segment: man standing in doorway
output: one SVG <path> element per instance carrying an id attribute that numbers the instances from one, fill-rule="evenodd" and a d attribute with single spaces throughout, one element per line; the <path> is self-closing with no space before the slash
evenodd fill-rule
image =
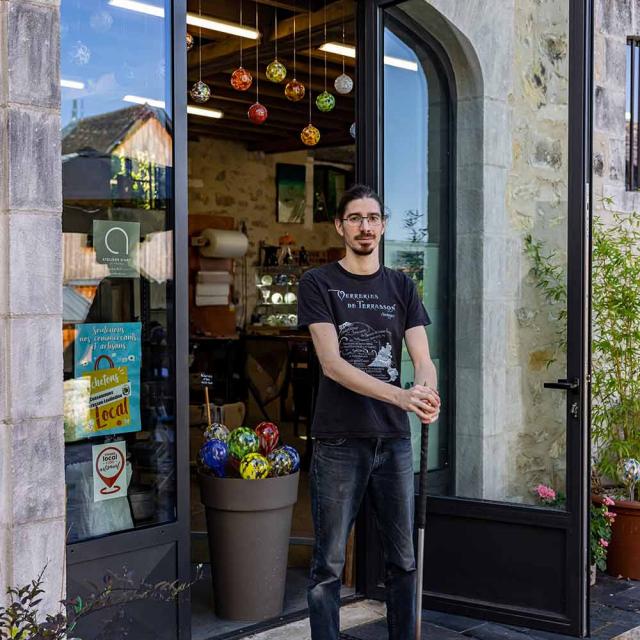
<path id="1" fill-rule="evenodd" d="M 341 579 L 347 538 L 366 492 L 370 492 L 384 551 L 386 570 L 387 620 L 390 640 L 411 640 L 415 630 L 415 558 L 413 540 L 414 482 L 408 412 L 413 412 L 425 425 L 437 420 L 441 404 L 436 388 L 436 373 L 429 351 L 425 325 L 431 323 L 414 284 L 405 274 L 381 266 L 378 248 L 386 223 L 382 202 L 377 194 L 364 185 L 355 185 L 343 195 L 336 214 L 335 227 L 344 240 L 347 255 L 339 261 L 306 272 L 300 281 L 298 306 L 299 326 L 309 328 L 322 371 L 311 433 L 315 439 L 310 478 L 315 540 L 308 599 L 313 640 L 338 640 Z M 400 387 L 400 366 L 403 338 L 414 366 L 416 385 L 407 390 Z"/>

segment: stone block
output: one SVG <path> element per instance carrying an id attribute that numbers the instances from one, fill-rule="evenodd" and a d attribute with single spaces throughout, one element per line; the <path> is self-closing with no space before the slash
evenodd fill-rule
<path id="1" fill-rule="evenodd" d="M 482 236 L 461 236 L 457 237 L 457 263 L 458 267 L 457 280 L 457 295 L 462 298 L 479 297 L 483 295 L 483 240 Z"/>
<path id="2" fill-rule="evenodd" d="M 484 250 L 484 294 L 486 300 L 504 300 L 513 299 L 517 296 L 520 285 L 520 267 L 525 244 L 520 236 L 509 237 L 494 235 L 486 235 Z"/>
<path id="3" fill-rule="evenodd" d="M 60 101 L 59 70 L 59 46 L 60 36 L 58 12 L 56 8 L 24 2 L 9 2 L 7 16 L 9 101 L 52 108 L 57 108 Z"/>
<path id="4" fill-rule="evenodd" d="M 12 314 L 62 314 L 62 233 L 60 215 L 11 214 L 9 218 L 9 251 L 11 267 L 9 271 L 9 308 Z"/>
<path id="5" fill-rule="evenodd" d="M 625 91 L 626 85 L 626 71 L 627 67 L 626 54 L 626 43 L 620 40 L 611 38 L 604 38 L 605 60 L 605 82 L 607 86 L 612 86 L 617 88 L 621 91 Z"/>
<path id="6" fill-rule="evenodd" d="M 10 417 L 15 422 L 32 418 L 44 418 L 62 415 L 63 395 L 63 373 L 62 330 L 60 318 L 45 317 L 43 318 L 13 318 L 9 320 L 9 356 L 8 360 L 10 375 L 8 383 L 10 401 Z"/>
<path id="7" fill-rule="evenodd" d="M 8 108 L 8 127 L 9 167 L 8 173 L 9 207 L 14 208 L 60 211 L 62 204 L 61 155 L 60 122 L 58 115 L 13 107 Z"/>
<path id="8" fill-rule="evenodd" d="M 509 390 L 509 385 L 514 384 L 518 384 L 518 380 L 510 380 L 507 384 L 506 366 L 488 364 L 484 369 L 483 382 L 484 386 L 483 393 L 483 414 L 482 418 L 483 426 L 483 435 L 485 438 L 504 435 L 505 425 L 507 421 L 506 409 Z"/>
<path id="9" fill-rule="evenodd" d="M 0 162 L 0 216 L 7 208 L 6 177 L 7 169 L 4 162 Z M 7 141 L 7 124 L 6 109 L 1 104 L 1 96 L 0 98 L 0 153 L 4 149 Z M 0 21 L 2 16 L 2 6 L 0 3 Z M 0 95 L 2 91 L 2 82 L 0 82 Z M 1 41 L 2 35 L 0 31 L 0 43 Z"/>
<path id="10" fill-rule="evenodd" d="M 59 610 L 58 602 L 66 596 L 66 578 L 65 555 L 66 538 L 65 533 L 65 522 L 63 518 L 57 518 L 15 526 L 11 529 L 13 534 L 10 547 L 10 551 L 13 561 L 12 573 L 10 582 L 14 585 L 25 585 L 38 576 L 44 569 L 44 590 L 43 599 L 40 609 L 42 613 L 48 612 L 52 613 Z"/>
<path id="11" fill-rule="evenodd" d="M 625 141 L 616 138 L 609 140 L 609 166 L 608 168 L 609 180 L 625 182 L 626 148 Z"/>
<path id="12" fill-rule="evenodd" d="M 7 366 L 7 360 L 5 356 L 7 352 L 7 330 L 8 320 L 0 316 L 0 353 L 3 357 L 0 357 L 0 429 L 2 429 L 4 421 L 7 419 L 7 394 L 8 390 L 7 385 L 8 382 L 7 377 L 8 373 Z M 2 454 L 2 450 L 0 448 L 0 458 Z"/>
<path id="13" fill-rule="evenodd" d="M 463 434 L 456 434 L 455 444 L 456 476 L 455 480 L 456 496 L 479 499 L 483 499 L 483 474 L 484 470 L 483 453 L 483 437 Z"/>
<path id="14" fill-rule="evenodd" d="M 11 481 L 13 488 L 13 525 L 65 516 L 64 442 L 62 418 L 49 419 L 20 422 L 12 426 Z"/>
<path id="15" fill-rule="evenodd" d="M 484 142 L 484 151 L 483 156 L 485 164 L 501 167 L 511 168 L 513 156 L 513 124 L 512 109 L 505 101 L 495 100 L 485 100 L 484 111 L 484 125 L 485 129 Z"/>
<path id="16" fill-rule="evenodd" d="M 484 201 L 483 205 L 484 211 L 484 233 L 491 235 L 498 233 L 503 233 L 507 223 L 507 198 L 508 170 L 504 168 L 490 165 L 484 165 L 483 170 L 484 180 L 483 185 Z"/>
<path id="17" fill-rule="evenodd" d="M 12 466 L 12 429 L 10 425 L 0 422 L 0 528 L 10 528 L 12 525 L 12 489 L 13 483 L 11 478 Z"/>
<path id="18" fill-rule="evenodd" d="M 483 493 L 482 498 L 488 500 L 504 501 L 508 494 L 509 484 L 509 472 L 507 464 L 507 460 L 510 453 L 509 441 L 501 434 L 499 435 L 486 436 L 483 440 Z"/>
<path id="19" fill-rule="evenodd" d="M 597 30 L 615 37 L 625 39 L 627 32 L 632 24 L 632 0 L 597 0 L 596 3 L 595 21 Z"/>
<path id="20" fill-rule="evenodd" d="M 483 305 L 480 297 L 473 299 L 461 298 L 456 303 L 456 358 L 458 367 L 466 367 L 478 370 L 482 367 L 482 335 Z M 478 297 L 481 292 L 477 292 Z"/>
<path id="21" fill-rule="evenodd" d="M 625 93 L 608 87 L 596 86 L 595 91 L 595 103 L 594 112 L 596 129 L 607 131 L 613 136 L 620 137 L 624 137 L 626 128 L 625 113 Z"/>
<path id="22" fill-rule="evenodd" d="M 0 211 L 0 318 L 8 313 L 9 305 L 8 303 L 9 299 L 9 268 L 10 264 L 9 257 L 9 245 L 8 241 L 9 233 L 9 217 Z"/>
<path id="23" fill-rule="evenodd" d="M 465 168 L 458 177 L 458 188 L 456 192 L 456 208 L 457 212 L 456 221 L 456 233 L 460 235 L 469 235 L 475 233 L 481 233 L 483 229 L 483 216 L 484 196 L 482 188 L 468 188 L 466 185 L 466 177 L 471 173 L 475 173 L 474 169 Z M 481 180 L 481 165 L 477 165 L 478 171 Z"/>
<path id="24" fill-rule="evenodd" d="M 460 390 L 456 395 L 456 404 L 455 408 L 456 420 L 456 439 L 460 434 L 472 436 L 481 437 L 484 431 L 483 416 L 483 370 L 457 366 L 456 371 L 456 388 Z"/>

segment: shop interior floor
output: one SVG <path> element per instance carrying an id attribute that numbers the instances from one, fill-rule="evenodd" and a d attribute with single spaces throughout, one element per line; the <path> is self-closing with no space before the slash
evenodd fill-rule
<path id="1" fill-rule="evenodd" d="M 209 565 L 205 565 L 203 578 L 193 585 L 191 592 L 192 604 L 192 640 L 213 640 L 231 633 L 246 629 L 247 635 L 251 634 L 251 628 L 257 626 L 246 622 L 236 622 L 217 618 L 215 614 Z M 287 572 L 287 579 L 285 596 L 284 615 L 307 611 L 306 593 L 308 582 L 308 569 L 296 568 L 290 568 Z M 346 597 L 354 593 L 354 589 L 343 587 L 341 596 Z M 293 640 L 290 636 L 287 640 Z"/>

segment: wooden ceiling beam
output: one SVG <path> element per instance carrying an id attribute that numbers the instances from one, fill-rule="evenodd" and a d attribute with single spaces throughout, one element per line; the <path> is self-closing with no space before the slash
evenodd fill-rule
<path id="1" fill-rule="evenodd" d="M 355 15 L 355 8 L 352 2 L 345 0 L 340 0 L 326 5 L 326 19 L 327 27 L 342 23 L 344 21 L 353 19 Z M 279 40 L 293 35 L 293 28 L 294 18 L 289 18 L 279 22 L 277 31 L 274 31 L 271 40 Z M 320 27 L 324 28 L 325 16 L 324 8 L 311 13 L 311 26 L 312 30 Z M 305 13 L 296 17 L 296 32 L 301 33 L 306 33 L 309 27 L 309 12 Z"/>

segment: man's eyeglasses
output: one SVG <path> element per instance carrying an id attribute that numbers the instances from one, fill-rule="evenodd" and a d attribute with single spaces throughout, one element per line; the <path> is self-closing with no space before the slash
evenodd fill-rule
<path id="1" fill-rule="evenodd" d="M 383 214 L 374 213 L 364 216 L 356 213 L 345 216 L 342 220 L 349 225 L 355 227 L 360 226 L 364 220 L 367 220 L 370 227 L 376 227 L 381 225 L 383 218 Z"/>

